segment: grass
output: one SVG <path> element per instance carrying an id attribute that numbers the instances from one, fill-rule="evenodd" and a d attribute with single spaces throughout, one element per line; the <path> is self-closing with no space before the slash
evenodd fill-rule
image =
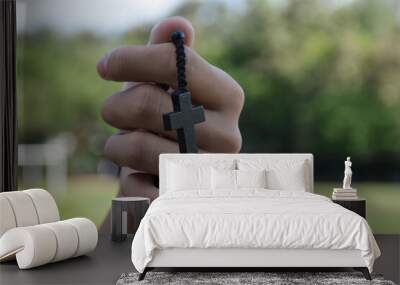
<path id="1" fill-rule="evenodd" d="M 67 219 L 75 217 L 86 217 L 92 220 L 98 227 L 101 225 L 111 206 L 111 201 L 116 195 L 118 191 L 118 180 L 109 177 L 97 175 L 85 175 L 83 176 L 71 177 L 68 181 L 68 190 L 67 192 L 55 195 L 55 197 L 60 213 L 61 219 Z"/>
<path id="2" fill-rule="evenodd" d="M 80 216 L 86 217 L 94 221 L 97 226 L 101 225 L 103 220 L 111 206 L 111 200 L 116 194 L 118 190 L 118 181 L 114 179 L 97 175 L 80 176 L 72 177 L 68 180 L 68 191 L 55 197 L 60 210 L 61 217 L 64 219 Z M 400 183 L 359 183 L 353 186 L 358 189 L 359 196 L 367 199 L 367 219 L 374 233 L 387 234 L 400 234 Z M 338 185 L 332 182 L 315 183 L 315 193 L 327 196 L 331 196 L 332 188 Z"/>

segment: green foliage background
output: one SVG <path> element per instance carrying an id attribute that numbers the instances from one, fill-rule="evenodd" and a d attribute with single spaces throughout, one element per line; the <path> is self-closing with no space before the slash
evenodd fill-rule
<path id="1" fill-rule="evenodd" d="M 244 10 L 227 9 L 224 5 L 207 2 L 187 2 L 173 14 L 189 17 L 196 29 L 196 48 L 208 61 L 225 70 L 241 84 L 247 95 L 240 122 L 243 139 L 242 152 L 313 152 L 315 157 L 317 179 L 336 179 L 342 173 L 344 156 L 351 155 L 355 162 L 356 180 L 400 180 L 400 24 L 400 20 L 396 18 L 392 1 L 361 0 L 337 8 L 328 1 L 306 0 L 302 1 L 288 1 L 286 5 L 275 5 L 270 1 L 248 1 Z M 43 142 L 61 132 L 72 132 L 76 138 L 77 148 L 70 162 L 70 173 L 94 172 L 106 138 L 115 131 L 102 122 L 99 111 L 105 98 L 120 88 L 120 84 L 101 81 L 95 71 L 96 62 L 106 51 L 124 44 L 145 44 L 151 24 L 130 30 L 124 35 L 106 39 L 89 33 L 72 36 L 58 35 L 49 30 L 21 36 L 18 41 L 18 63 L 19 139 L 21 143 Z"/>

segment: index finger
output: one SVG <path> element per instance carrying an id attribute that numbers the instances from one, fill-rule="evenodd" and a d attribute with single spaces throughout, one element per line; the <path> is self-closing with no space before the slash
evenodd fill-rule
<path id="1" fill-rule="evenodd" d="M 193 26 L 188 20 L 184 18 L 179 16 L 171 17 L 163 20 L 152 28 L 149 39 L 149 44 L 157 44 L 171 42 L 170 37 L 173 32 L 177 30 L 182 31 L 185 35 L 185 45 L 192 47 L 194 42 L 195 35 Z"/>
<path id="2" fill-rule="evenodd" d="M 188 20 L 183 17 L 179 16 L 175 16 L 164 19 L 153 27 L 150 33 L 148 45 L 155 44 L 170 42 L 170 36 L 173 31 L 179 30 L 185 33 L 185 44 L 188 46 L 192 46 L 194 41 L 194 29 L 192 25 Z M 137 84 L 138 83 L 132 82 L 125 82 L 124 85 L 123 90 L 125 90 Z"/>
<path id="3" fill-rule="evenodd" d="M 152 45 L 142 46 L 132 46 L 122 47 L 114 50 L 99 62 L 98 70 L 101 70 L 100 74 L 104 79 L 118 81 L 154 82 L 167 84 L 176 89 L 177 84 L 175 48 L 172 42 Z M 192 94 L 193 101 L 198 104 L 203 104 L 206 108 L 216 110 L 224 109 L 239 113 L 242 107 L 244 99 L 243 92 L 239 84 L 230 76 L 223 71 L 208 63 L 191 48 L 185 46 L 186 56 L 186 75 L 188 83 L 188 89 Z"/>

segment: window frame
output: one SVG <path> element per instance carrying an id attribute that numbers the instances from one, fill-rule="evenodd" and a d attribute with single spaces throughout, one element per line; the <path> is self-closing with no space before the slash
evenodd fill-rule
<path id="1" fill-rule="evenodd" d="M 0 192 L 7 191 L 17 191 L 17 185 L 17 120 L 16 75 L 16 4 L 15 0 L 4 0 L 0 2 L 0 110 L 1 137 L 0 142 L 1 153 L 0 156 Z"/>

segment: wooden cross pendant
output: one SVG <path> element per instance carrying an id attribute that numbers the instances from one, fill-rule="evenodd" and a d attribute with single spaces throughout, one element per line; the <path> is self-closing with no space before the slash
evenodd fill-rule
<path id="1" fill-rule="evenodd" d="M 197 153 L 198 149 L 196 143 L 194 126 L 198 123 L 205 121 L 205 117 L 204 110 L 203 106 L 192 106 L 191 96 L 190 92 L 183 90 L 177 90 L 171 95 L 173 103 L 173 107 L 174 111 L 163 115 L 164 124 L 165 130 L 177 130 L 177 132 L 179 147 L 181 153 Z"/>

